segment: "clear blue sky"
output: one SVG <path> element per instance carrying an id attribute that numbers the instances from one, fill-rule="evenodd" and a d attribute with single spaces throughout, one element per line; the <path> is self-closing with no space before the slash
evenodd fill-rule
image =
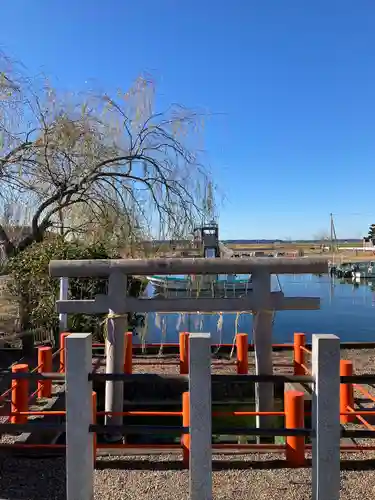
<path id="1" fill-rule="evenodd" d="M 329 212 L 337 213 L 336 221 L 338 237 L 357 237 L 365 233 L 369 222 L 375 222 L 374 192 L 375 180 L 375 0 L 230 0 L 145 0 L 141 1 L 119 0 L 96 1 L 80 0 L 4 0 L 1 4 L 0 46 L 4 51 L 22 61 L 30 72 L 44 71 L 63 87 L 83 89 L 86 81 L 93 80 L 108 88 L 127 87 L 137 75 L 146 71 L 152 73 L 157 83 L 160 106 L 173 102 L 202 107 L 218 115 L 210 120 L 205 127 L 205 145 L 212 170 L 227 199 L 221 211 L 220 224 L 222 238 L 309 238 L 329 228 Z"/>

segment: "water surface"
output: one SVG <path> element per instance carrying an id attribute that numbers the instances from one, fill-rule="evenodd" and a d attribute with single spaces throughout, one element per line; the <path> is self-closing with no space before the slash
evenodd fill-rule
<path id="1" fill-rule="evenodd" d="M 274 320 L 274 343 L 292 342 L 294 332 L 305 332 L 309 338 L 313 333 L 332 333 L 338 335 L 342 341 L 375 341 L 375 282 L 367 282 L 363 281 L 359 284 L 331 278 L 325 275 L 320 277 L 312 275 L 280 275 L 280 285 L 286 296 L 321 297 L 321 309 L 317 311 L 280 311 L 276 313 Z M 219 314 L 186 314 L 182 316 L 177 314 L 160 315 L 156 319 L 154 314 L 150 314 L 148 319 L 147 342 L 178 342 L 178 331 L 202 332 L 210 332 L 214 342 L 231 343 L 236 329 L 236 314 L 224 314 L 221 331 L 218 325 Z M 251 315 L 247 314 L 239 316 L 237 331 L 251 334 L 253 322 Z M 273 290 L 278 289 L 278 283 L 273 278 Z"/>

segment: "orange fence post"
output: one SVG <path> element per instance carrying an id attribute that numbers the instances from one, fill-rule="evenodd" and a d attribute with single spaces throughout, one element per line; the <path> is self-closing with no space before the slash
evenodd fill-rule
<path id="1" fill-rule="evenodd" d="M 132 374 L 132 368 L 133 346 L 133 333 L 131 332 L 126 332 L 125 335 L 125 352 L 124 369 L 124 373 L 127 374 Z"/>
<path id="2" fill-rule="evenodd" d="M 294 333 L 294 375 L 305 375 L 305 372 L 303 366 L 301 366 L 305 364 L 305 354 L 301 347 L 304 347 L 306 342 L 306 338 L 305 334 L 301 333 Z"/>
<path id="3" fill-rule="evenodd" d="M 18 380 L 12 380 L 11 405 L 11 413 L 24 412 L 28 412 L 28 401 L 29 383 L 28 379 L 20 379 Z M 12 373 L 26 373 L 30 370 L 27 364 L 17 364 L 12 366 Z M 17 424 L 26 423 L 28 419 L 27 415 L 15 415 L 11 417 L 11 423 Z"/>
<path id="4" fill-rule="evenodd" d="M 304 428 L 304 393 L 297 391 L 287 391 L 285 394 L 285 427 L 288 429 Z M 302 436 L 286 436 L 286 459 L 292 467 L 300 467 L 304 465 L 305 461 L 305 438 Z"/>
<path id="5" fill-rule="evenodd" d="M 97 394 L 94 390 L 92 393 L 92 421 L 93 425 L 97 424 Z M 93 456 L 94 468 L 95 466 L 97 455 L 97 434 L 93 432 Z"/>
<path id="6" fill-rule="evenodd" d="M 65 373 L 65 338 L 70 334 L 66 332 L 64 332 L 60 334 L 60 355 L 59 372 L 61 373 Z"/>
<path id="7" fill-rule="evenodd" d="M 187 332 L 181 332 L 179 336 L 179 341 L 180 363 L 180 374 L 188 374 L 189 372 L 189 333 Z"/>
<path id="8" fill-rule="evenodd" d="M 244 333 L 240 333 L 236 335 L 237 360 L 237 374 L 248 374 L 248 335 Z"/>
<path id="9" fill-rule="evenodd" d="M 340 413 L 348 412 L 349 411 L 348 407 L 354 408 L 354 399 L 353 384 L 347 383 L 341 383 L 340 386 Z M 340 376 L 349 376 L 353 375 L 353 365 L 352 361 L 346 360 L 340 360 Z M 340 415 L 340 421 L 342 424 L 352 422 L 356 419 L 350 415 Z"/>
<path id="10" fill-rule="evenodd" d="M 52 373 L 52 347 L 47 346 L 43 347 L 38 347 L 38 373 Z M 39 380 L 37 388 L 37 398 L 50 398 L 52 393 L 52 380 Z"/>
<path id="11" fill-rule="evenodd" d="M 182 395 L 182 425 L 187 428 L 190 424 L 190 397 L 189 392 L 184 392 Z M 190 450 L 190 434 L 183 434 L 181 438 L 182 452 L 182 459 L 184 467 L 189 468 Z"/>

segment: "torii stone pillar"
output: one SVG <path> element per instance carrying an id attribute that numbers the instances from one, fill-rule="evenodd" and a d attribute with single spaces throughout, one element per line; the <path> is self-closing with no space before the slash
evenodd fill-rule
<path id="1" fill-rule="evenodd" d="M 272 344 L 272 320 L 274 311 L 269 308 L 265 309 L 266 305 L 271 303 L 271 277 L 269 273 L 263 271 L 255 271 L 252 276 L 253 289 L 257 306 L 253 318 L 254 351 L 256 372 L 257 375 L 273 375 Z M 256 411 L 274 411 L 274 387 L 272 383 L 257 383 L 255 386 L 255 393 Z M 263 416 L 256 416 L 257 427 L 269 427 L 270 418 Z"/>
<path id="2" fill-rule="evenodd" d="M 114 272 L 109 275 L 107 302 L 110 308 L 108 313 L 107 332 L 107 337 L 105 342 L 106 358 L 106 373 L 123 373 L 125 346 L 125 333 L 127 330 L 127 317 L 124 311 L 124 297 L 127 291 L 127 276 L 121 272 Z M 124 398 L 122 381 L 107 381 L 105 393 L 105 411 L 112 412 L 122 412 Z M 105 418 L 105 424 L 122 425 L 124 418 L 120 415 L 107 415 Z M 106 440 L 119 441 L 122 439 L 122 435 L 109 435 Z"/>

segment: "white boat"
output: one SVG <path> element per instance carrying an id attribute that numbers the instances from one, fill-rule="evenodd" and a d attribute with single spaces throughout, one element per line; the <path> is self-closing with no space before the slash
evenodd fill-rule
<path id="1" fill-rule="evenodd" d="M 252 290 L 252 284 L 251 275 L 244 278 L 228 274 L 230 275 L 210 276 L 186 277 L 170 276 L 166 275 L 146 276 L 149 281 L 157 290 L 180 291 L 197 293 L 210 294 L 233 292 L 238 293 L 245 293 Z"/>
<path id="2" fill-rule="evenodd" d="M 367 279 L 371 279 L 375 278 L 375 262 L 371 261 L 366 263 L 366 262 L 354 264 L 352 268 L 352 275 L 353 279 L 360 279 L 362 278 Z"/>

